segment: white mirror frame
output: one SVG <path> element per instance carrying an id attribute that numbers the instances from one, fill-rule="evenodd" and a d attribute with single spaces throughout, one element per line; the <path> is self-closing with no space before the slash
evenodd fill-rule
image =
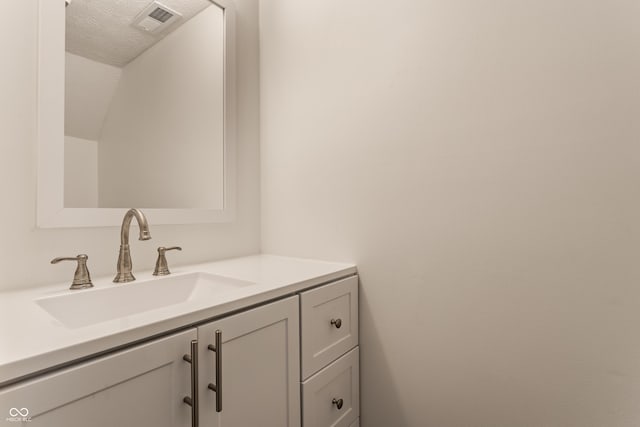
<path id="1" fill-rule="evenodd" d="M 119 226 L 126 211 L 130 208 L 144 208 L 144 206 L 132 206 L 125 208 L 64 208 L 64 158 L 65 38 L 65 8 L 63 0 L 39 0 L 38 53 L 38 110 L 37 131 L 38 151 L 37 226 L 43 228 Z M 230 222 L 235 219 L 236 189 L 236 139 L 235 9 L 232 0 L 209 0 L 223 9 L 224 23 L 224 144 L 224 174 L 223 209 L 143 209 L 151 224 L 186 224 L 216 222 Z"/>

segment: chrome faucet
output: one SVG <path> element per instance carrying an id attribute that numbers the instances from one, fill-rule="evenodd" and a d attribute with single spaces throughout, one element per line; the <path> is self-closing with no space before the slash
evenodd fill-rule
<path id="1" fill-rule="evenodd" d="M 139 234 L 139 240 L 147 240 L 151 239 L 147 220 L 144 214 L 138 209 L 130 209 L 124 216 L 121 228 L 121 241 L 119 255 L 117 265 L 117 274 L 113 281 L 115 283 L 120 283 L 134 281 L 135 279 L 132 273 L 132 264 L 129 245 L 129 231 L 132 219 L 135 217 L 138 223 L 140 231 Z"/>

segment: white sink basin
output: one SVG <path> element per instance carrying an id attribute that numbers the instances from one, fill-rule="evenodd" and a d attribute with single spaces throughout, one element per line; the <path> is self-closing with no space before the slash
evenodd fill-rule
<path id="1" fill-rule="evenodd" d="M 231 291 L 254 284 L 255 283 L 204 273 L 190 273 L 188 274 L 165 277 L 144 281 L 136 281 L 124 284 L 115 284 L 111 287 L 78 291 L 71 291 L 67 294 L 45 297 L 35 300 L 39 305 L 52 316 L 68 327 L 75 328 L 120 318 L 170 306 L 178 305 L 205 299 L 210 300 Z"/>

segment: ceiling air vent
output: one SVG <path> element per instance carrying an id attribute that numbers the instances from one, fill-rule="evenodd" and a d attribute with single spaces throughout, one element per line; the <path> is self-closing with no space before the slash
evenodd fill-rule
<path id="1" fill-rule="evenodd" d="M 162 23 L 163 23 L 167 22 L 170 18 L 174 16 L 172 13 L 166 10 L 159 7 L 157 7 L 154 11 L 149 14 L 148 16 Z"/>
<path id="2" fill-rule="evenodd" d="M 141 13 L 137 15 L 132 24 L 135 27 L 145 32 L 153 34 L 158 34 L 163 32 L 171 26 L 177 21 L 182 18 L 181 14 L 160 3 L 161 2 L 154 1 L 145 8 Z"/>

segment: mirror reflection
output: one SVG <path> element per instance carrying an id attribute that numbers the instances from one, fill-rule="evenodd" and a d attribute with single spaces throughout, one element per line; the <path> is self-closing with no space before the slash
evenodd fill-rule
<path id="1" fill-rule="evenodd" d="M 66 9 L 65 136 L 64 208 L 123 208 L 133 206 L 142 208 L 223 209 L 224 174 L 224 11 L 209 0 L 71 0 Z"/>

